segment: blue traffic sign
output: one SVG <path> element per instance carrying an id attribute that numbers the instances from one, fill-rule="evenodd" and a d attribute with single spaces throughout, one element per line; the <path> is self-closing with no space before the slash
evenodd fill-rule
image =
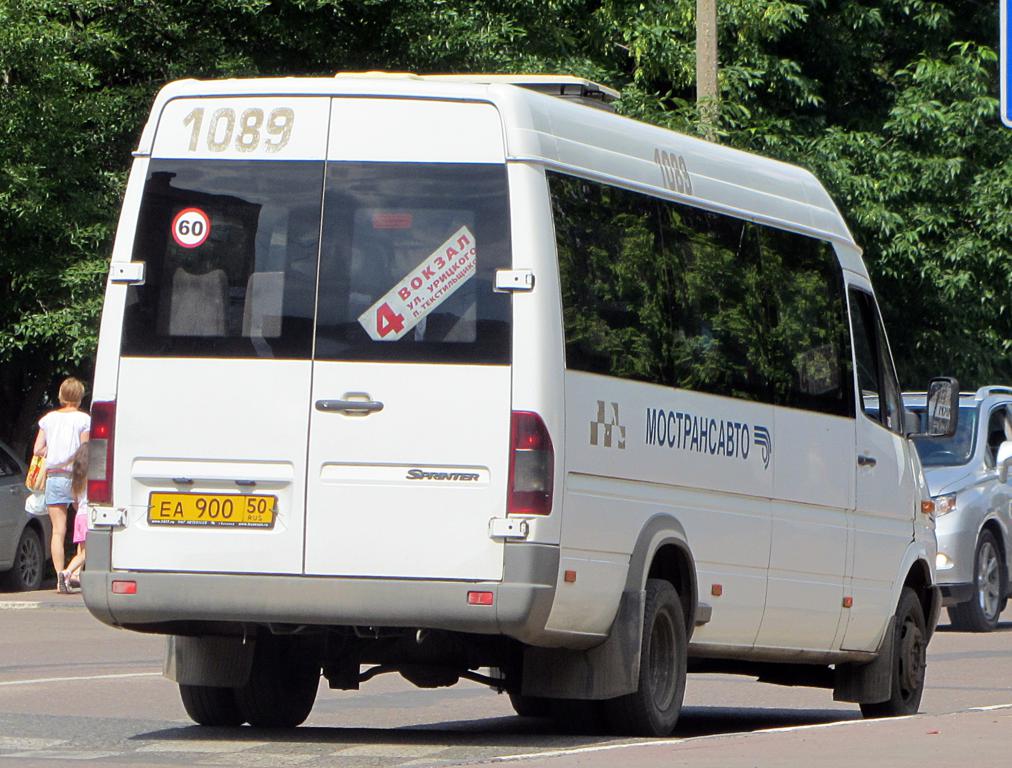
<path id="1" fill-rule="evenodd" d="M 1012 128 L 1012 108 L 1009 103 L 1010 80 L 1012 82 L 1012 61 L 1008 54 L 1008 45 L 1012 35 L 1010 31 L 1010 24 L 1012 24 L 1012 14 L 1009 7 L 1012 0 L 1001 0 L 1000 7 L 1000 82 L 1001 120 L 1007 126 Z"/>

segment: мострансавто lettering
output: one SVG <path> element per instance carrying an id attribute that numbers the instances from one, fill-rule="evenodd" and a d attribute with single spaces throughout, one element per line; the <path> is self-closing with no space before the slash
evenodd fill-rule
<path id="1" fill-rule="evenodd" d="M 750 426 L 746 423 L 660 409 L 646 408 L 645 444 L 744 460 L 748 459 L 752 442 Z"/>

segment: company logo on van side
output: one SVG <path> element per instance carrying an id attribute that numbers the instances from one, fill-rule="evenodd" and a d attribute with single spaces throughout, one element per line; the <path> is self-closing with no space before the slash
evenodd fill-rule
<path id="1" fill-rule="evenodd" d="M 479 473 L 453 472 L 434 472 L 413 468 L 408 470 L 405 479 L 410 480 L 428 480 L 445 481 L 468 482 L 478 481 L 479 477 Z"/>
<path id="2" fill-rule="evenodd" d="M 597 400 L 597 408 L 596 419 L 590 422 L 591 431 L 590 436 L 590 445 L 595 446 L 602 445 L 606 448 L 615 448 L 621 450 L 625 450 L 626 427 L 619 422 L 619 404 L 615 402 L 608 402 Z"/>
<path id="3" fill-rule="evenodd" d="M 646 408 L 645 444 L 747 461 L 754 445 L 760 448 L 759 457 L 765 469 L 768 469 L 772 451 L 772 432 L 764 426 L 677 411 Z"/>

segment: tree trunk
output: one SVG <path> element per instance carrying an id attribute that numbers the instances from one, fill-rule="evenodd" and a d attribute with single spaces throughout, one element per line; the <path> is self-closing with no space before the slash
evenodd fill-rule
<path id="1" fill-rule="evenodd" d="M 696 0 L 696 66 L 697 106 L 699 114 L 699 126 L 702 136 L 711 141 L 716 141 L 716 125 L 719 112 L 719 97 L 717 77 L 718 67 L 717 44 L 717 21 L 716 0 Z"/>

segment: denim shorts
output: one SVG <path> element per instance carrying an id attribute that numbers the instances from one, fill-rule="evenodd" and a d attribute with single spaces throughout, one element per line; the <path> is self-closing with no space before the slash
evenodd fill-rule
<path id="1" fill-rule="evenodd" d="M 73 501 L 71 493 L 71 479 L 69 474 L 47 474 L 45 493 L 45 501 L 47 506 L 58 505 L 68 505 Z"/>

